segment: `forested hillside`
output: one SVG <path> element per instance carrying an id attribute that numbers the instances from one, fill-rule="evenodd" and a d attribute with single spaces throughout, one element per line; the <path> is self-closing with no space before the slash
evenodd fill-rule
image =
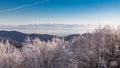
<path id="1" fill-rule="evenodd" d="M 111 28 L 110 26 L 105 26 L 107 27 L 100 27 L 93 32 L 89 33 L 89 32 L 83 35 L 81 35 L 78 37 L 74 38 L 70 41 L 58 38 L 54 38 L 50 41 L 44 42 L 46 41 L 42 41 L 38 38 L 33 39 L 29 37 L 29 38 L 26 39 L 24 43 L 20 44 L 23 46 L 21 48 L 17 48 L 11 44 L 10 45 L 9 41 L 3 42 L 0 43 L 0 68 L 120 68 L 120 30 L 119 26 L 118 29 Z"/>

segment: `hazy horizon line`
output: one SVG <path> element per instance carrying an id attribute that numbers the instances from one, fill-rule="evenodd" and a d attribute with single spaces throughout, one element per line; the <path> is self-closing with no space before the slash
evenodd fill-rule
<path id="1" fill-rule="evenodd" d="M 27 25 L 104 25 L 102 24 L 66 24 L 60 23 L 62 24 L 58 23 L 60 24 L 54 23 L 42 23 L 38 24 L 0 24 L 1 25 L 6 26 L 11 25 L 9 26 L 14 26 Z"/>

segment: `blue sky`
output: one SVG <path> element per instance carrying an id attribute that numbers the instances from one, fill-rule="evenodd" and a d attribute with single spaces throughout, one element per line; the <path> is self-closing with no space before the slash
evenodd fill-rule
<path id="1" fill-rule="evenodd" d="M 118 25 L 120 22 L 120 0 L 0 0 L 0 24 L 18 25 L 21 24 L 40 24 L 47 23 L 64 24 L 114 24 Z"/>

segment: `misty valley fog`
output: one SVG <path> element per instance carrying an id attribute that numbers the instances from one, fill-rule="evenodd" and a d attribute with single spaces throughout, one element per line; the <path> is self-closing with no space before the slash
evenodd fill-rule
<path id="1" fill-rule="evenodd" d="M 40 25 L 17 25 L 19 26 L 5 25 L 4 26 L 2 25 L 0 26 L 0 30 L 11 31 L 17 31 L 30 34 L 31 33 L 46 34 L 50 34 L 59 36 L 63 36 L 71 34 L 80 34 L 85 33 L 89 31 L 89 32 L 92 31 L 94 31 L 92 30 L 99 26 L 95 25 L 80 25 L 74 24 L 76 25 L 71 25 L 57 24 L 42 24 Z"/>

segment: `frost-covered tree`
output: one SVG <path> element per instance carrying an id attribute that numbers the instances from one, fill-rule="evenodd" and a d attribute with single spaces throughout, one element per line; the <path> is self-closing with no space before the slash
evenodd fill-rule
<path id="1" fill-rule="evenodd" d="M 72 68 L 70 67 L 75 68 L 75 64 L 73 64 L 73 61 L 72 61 L 70 52 L 68 50 L 68 42 L 60 39 L 54 39 L 51 41 L 45 42 L 41 41 L 37 38 L 33 40 L 31 40 L 30 37 L 24 45 L 23 46 L 25 47 L 23 47 L 21 52 L 25 59 L 23 62 L 22 66 L 26 68 L 26 67 L 29 68 Z"/>
<path id="2" fill-rule="evenodd" d="M 21 64 L 22 60 L 23 62 L 23 57 L 19 49 L 18 49 L 12 45 L 7 41 L 6 43 L 1 42 L 0 45 L 0 68 L 17 68 L 15 67 L 19 68 Z"/>
<path id="3" fill-rule="evenodd" d="M 87 34 L 78 38 L 75 38 L 72 42 L 72 49 L 74 46 L 75 50 L 75 57 L 76 55 L 75 59 L 78 60 L 78 67 L 83 68 L 90 68 L 88 67 L 95 68 L 119 68 L 120 66 L 120 30 L 118 29 L 113 29 L 109 26 L 105 26 L 107 27 L 100 28 L 91 33 L 87 33 Z"/>

